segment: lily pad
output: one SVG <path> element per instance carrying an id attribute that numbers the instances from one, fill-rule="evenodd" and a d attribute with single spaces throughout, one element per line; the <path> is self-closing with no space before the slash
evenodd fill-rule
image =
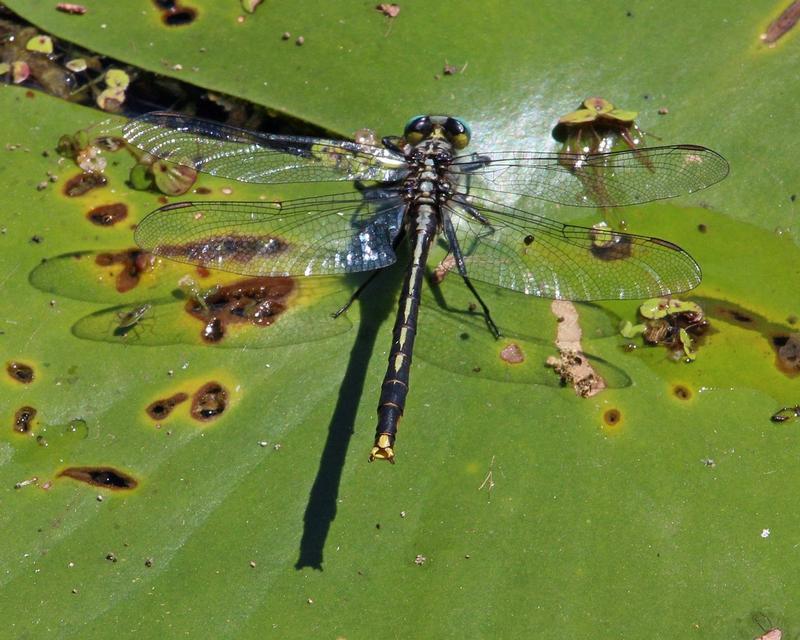
<path id="1" fill-rule="evenodd" d="M 619 319 L 635 320 L 638 301 L 578 307 L 585 351 L 619 381 L 588 400 L 557 384 L 542 360 L 559 327 L 548 301 L 480 286 L 507 338 L 499 345 L 486 336 L 457 277 L 427 290 L 396 466 L 366 464 L 404 257 L 347 312 L 353 328 L 309 342 L 226 349 L 174 340 L 151 346 L 81 338 L 73 328 L 90 317 L 109 321 L 140 304 L 181 312 L 173 291 L 187 268 L 160 264 L 123 293 L 112 276 L 98 282 L 90 261 L 133 249 L 131 227 L 164 201 L 156 191 L 134 191 L 125 183 L 135 160 L 124 152 L 108 153 L 106 184 L 68 198 L 63 186 L 81 171 L 53 151 L 60 138 L 107 116 L 19 88 L 0 88 L 0 178 L 5 186 L 0 241 L 3 392 L 0 396 L 0 473 L 3 583 L 0 614 L 14 636 L 94 637 L 111 629 L 122 636 L 264 637 L 476 637 L 565 636 L 754 638 L 776 625 L 790 638 L 800 630 L 792 596 L 800 586 L 793 564 L 800 434 L 797 421 L 772 422 L 774 412 L 798 404 L 798 375 L 778 362 L 779 342 L 796 332 L 800 310 L 795 149 L 788 131 L 795 96 L 784 89 L 798 66 L 797 34 L 789 33 L 770 49 L 757 38 L 780 11 L 772 2 L 696 4 L 686 11 L 635 1 L 599 15 L 581 4 L 533 3 L 408 5 L 391 21 L 372 7 L 326 3 L 262 4 L 241 23 L 239 3 L 191 2 L 198 15 L 190 24 L 168 27 L 154 4 L 86 2 L 85 15 L 68 15 L 43 2 L 6 3 L 52 33 L 124 61 L 248 99 L 346 135 L 366 126 L 395 135 L 409 115 L 431 111 L 456 112 L 472 124 L 475 148 L 555 149 L 549 134 L 558 117 L 592 94 L 638 112 L 642 128 L 669 143 L 694 142 L 718 149 L 733 165 L 727 181 L 698 196 L 607 214 L 634 233 L 670 239 L 688 250 L 703 267 L 704 284 L 685 298 L 701 306 L 715 329 L 692 364 L 669 361 L 659 349 L 625 350 Z M 182 199 L 280 199 L 325 192 L 282 185 L 265 191 L 204 176 Z M 321 317 L 342 305 L 358 282 L 342 278 L 302 308 Z M 127 218 L 106 228 L 92 223 L 89 211 L 117 202 L 127 206 Z M 542 214 L 590 226 L 602 217 L 597 211 L 544 208 Z M 138 320 L 135 328 L 158 335 L 160 314 Z M 26 433 L 13 428 L 23 407 L 36 409 Z M 7 372 L 15 362 L 32 370 L 29 384 Z M 165 417 L 153 418 L 153 404 L 172 407 Z M 514 358 L 501 356 L 509 342 L 517 346 Z"/>

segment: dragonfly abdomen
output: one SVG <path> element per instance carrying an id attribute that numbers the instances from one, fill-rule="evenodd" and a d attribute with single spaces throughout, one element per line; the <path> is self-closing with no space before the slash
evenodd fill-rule
<path id="1" fill-rule="evenodd" d="M 387 371 L 381 389 L 375 443 L 370 456 L 370 461 L 378 458 L 393 461 L 394 456 L 393 447 L 399 421 L 402 416 L 409 387 L 409 377 L 414 343 L 416 335 L 422 283 L 429 249 L 438 228 L 438 217 L 434 208 L 427 204 L 420 204 L 410 213 L 412 222 L 409 235 L 412 249 L 412 262 L 404 280 L 394 327 L 392 346 L 389 354 Z"/>

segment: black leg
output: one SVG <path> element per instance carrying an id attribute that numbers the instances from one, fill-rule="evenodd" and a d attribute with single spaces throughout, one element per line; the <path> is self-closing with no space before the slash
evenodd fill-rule
<path id="1" fill-rule="evenodd" d="M 346 303 L 338 310 L 331 314 L 333 319 L 337 318 L 348 310 L 366 288 L 372 283 L 375 278 L 385 270 L 384 268 L 373 271 L 370 275 L 356 290 L 350 297 Z"/>
<path id="2" fill-rule="evenodd" d="M 460 274 L 464 282 L 476 299 L 482 308 L 485 320 L 490 331 L 493 335 L 495 339 L 499 339 L 501 335 L 498 328 L 492 318 L 488 307 L 484 302 L 466 274 Z"/>
<path id="3" fill-rule="evenodd" d="M 452 223 L 448 216 L 443 216 L 444 230 L 450 246 L 458 271 L 467 287 L 475 297 L 482 309 L 487 326 L 496 340 L 501 336 L 498 328 L 492 318 L 488 307 L 481 298 L 468 276 L 461 249 L 458 243 Z"/>
<path id="4" fill-rule="evenodd" d="M 348 301 L 337 311 L 332 314 L 332 318 L 336 319 L 341 315 L 346 312 L 359 297 L 364 290 L 372 283 L 374 279 L 388 267 L 386 267 L 373 271 L 370 275 L 356 290 L 350 297 Z M 401 230 L 394 239 L 392 243 L 392 249 L 396 252 L 400 243 L 401 243 L 405 236 L 405 231 Z"/>

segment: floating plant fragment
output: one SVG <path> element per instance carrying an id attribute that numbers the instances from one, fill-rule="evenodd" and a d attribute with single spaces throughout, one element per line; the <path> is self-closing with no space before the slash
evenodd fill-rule
<path id="1" fill-rule="evenodd" d="M 635 324 L 626 320 L 620 329 L 620 335 L 629 339 L 641 334 L 646 344 L 664 346 L 676 356 L 681 356 L 690 361 L 696 357 L 695 339 L 705 335 L 711 328 L 700 305 L 692 301 L 686 301 L 673 298 L 653 298 L 643 302 L 638 309 L 638 315 L 645 321 Z"/>

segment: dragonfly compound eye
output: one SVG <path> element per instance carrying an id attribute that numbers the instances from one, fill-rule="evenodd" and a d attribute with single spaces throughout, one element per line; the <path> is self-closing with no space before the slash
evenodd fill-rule
<path id="1" fill-rule="evenodd" d="M 409 144 L 417 144 L 429 136 L 433 130 L 433 124 L 429 116 L 417 116 L 409 121 L 405 128 L 404 137 Z"/>
<path id="2" fill-rule="evenodd" d="M 469 127 L 461 120 L 456 118 L 448 117 L 444 124 L 445 131 L 453 147 L 457 149 L 463 149 L 469 144 L 471 133 Z"/>

